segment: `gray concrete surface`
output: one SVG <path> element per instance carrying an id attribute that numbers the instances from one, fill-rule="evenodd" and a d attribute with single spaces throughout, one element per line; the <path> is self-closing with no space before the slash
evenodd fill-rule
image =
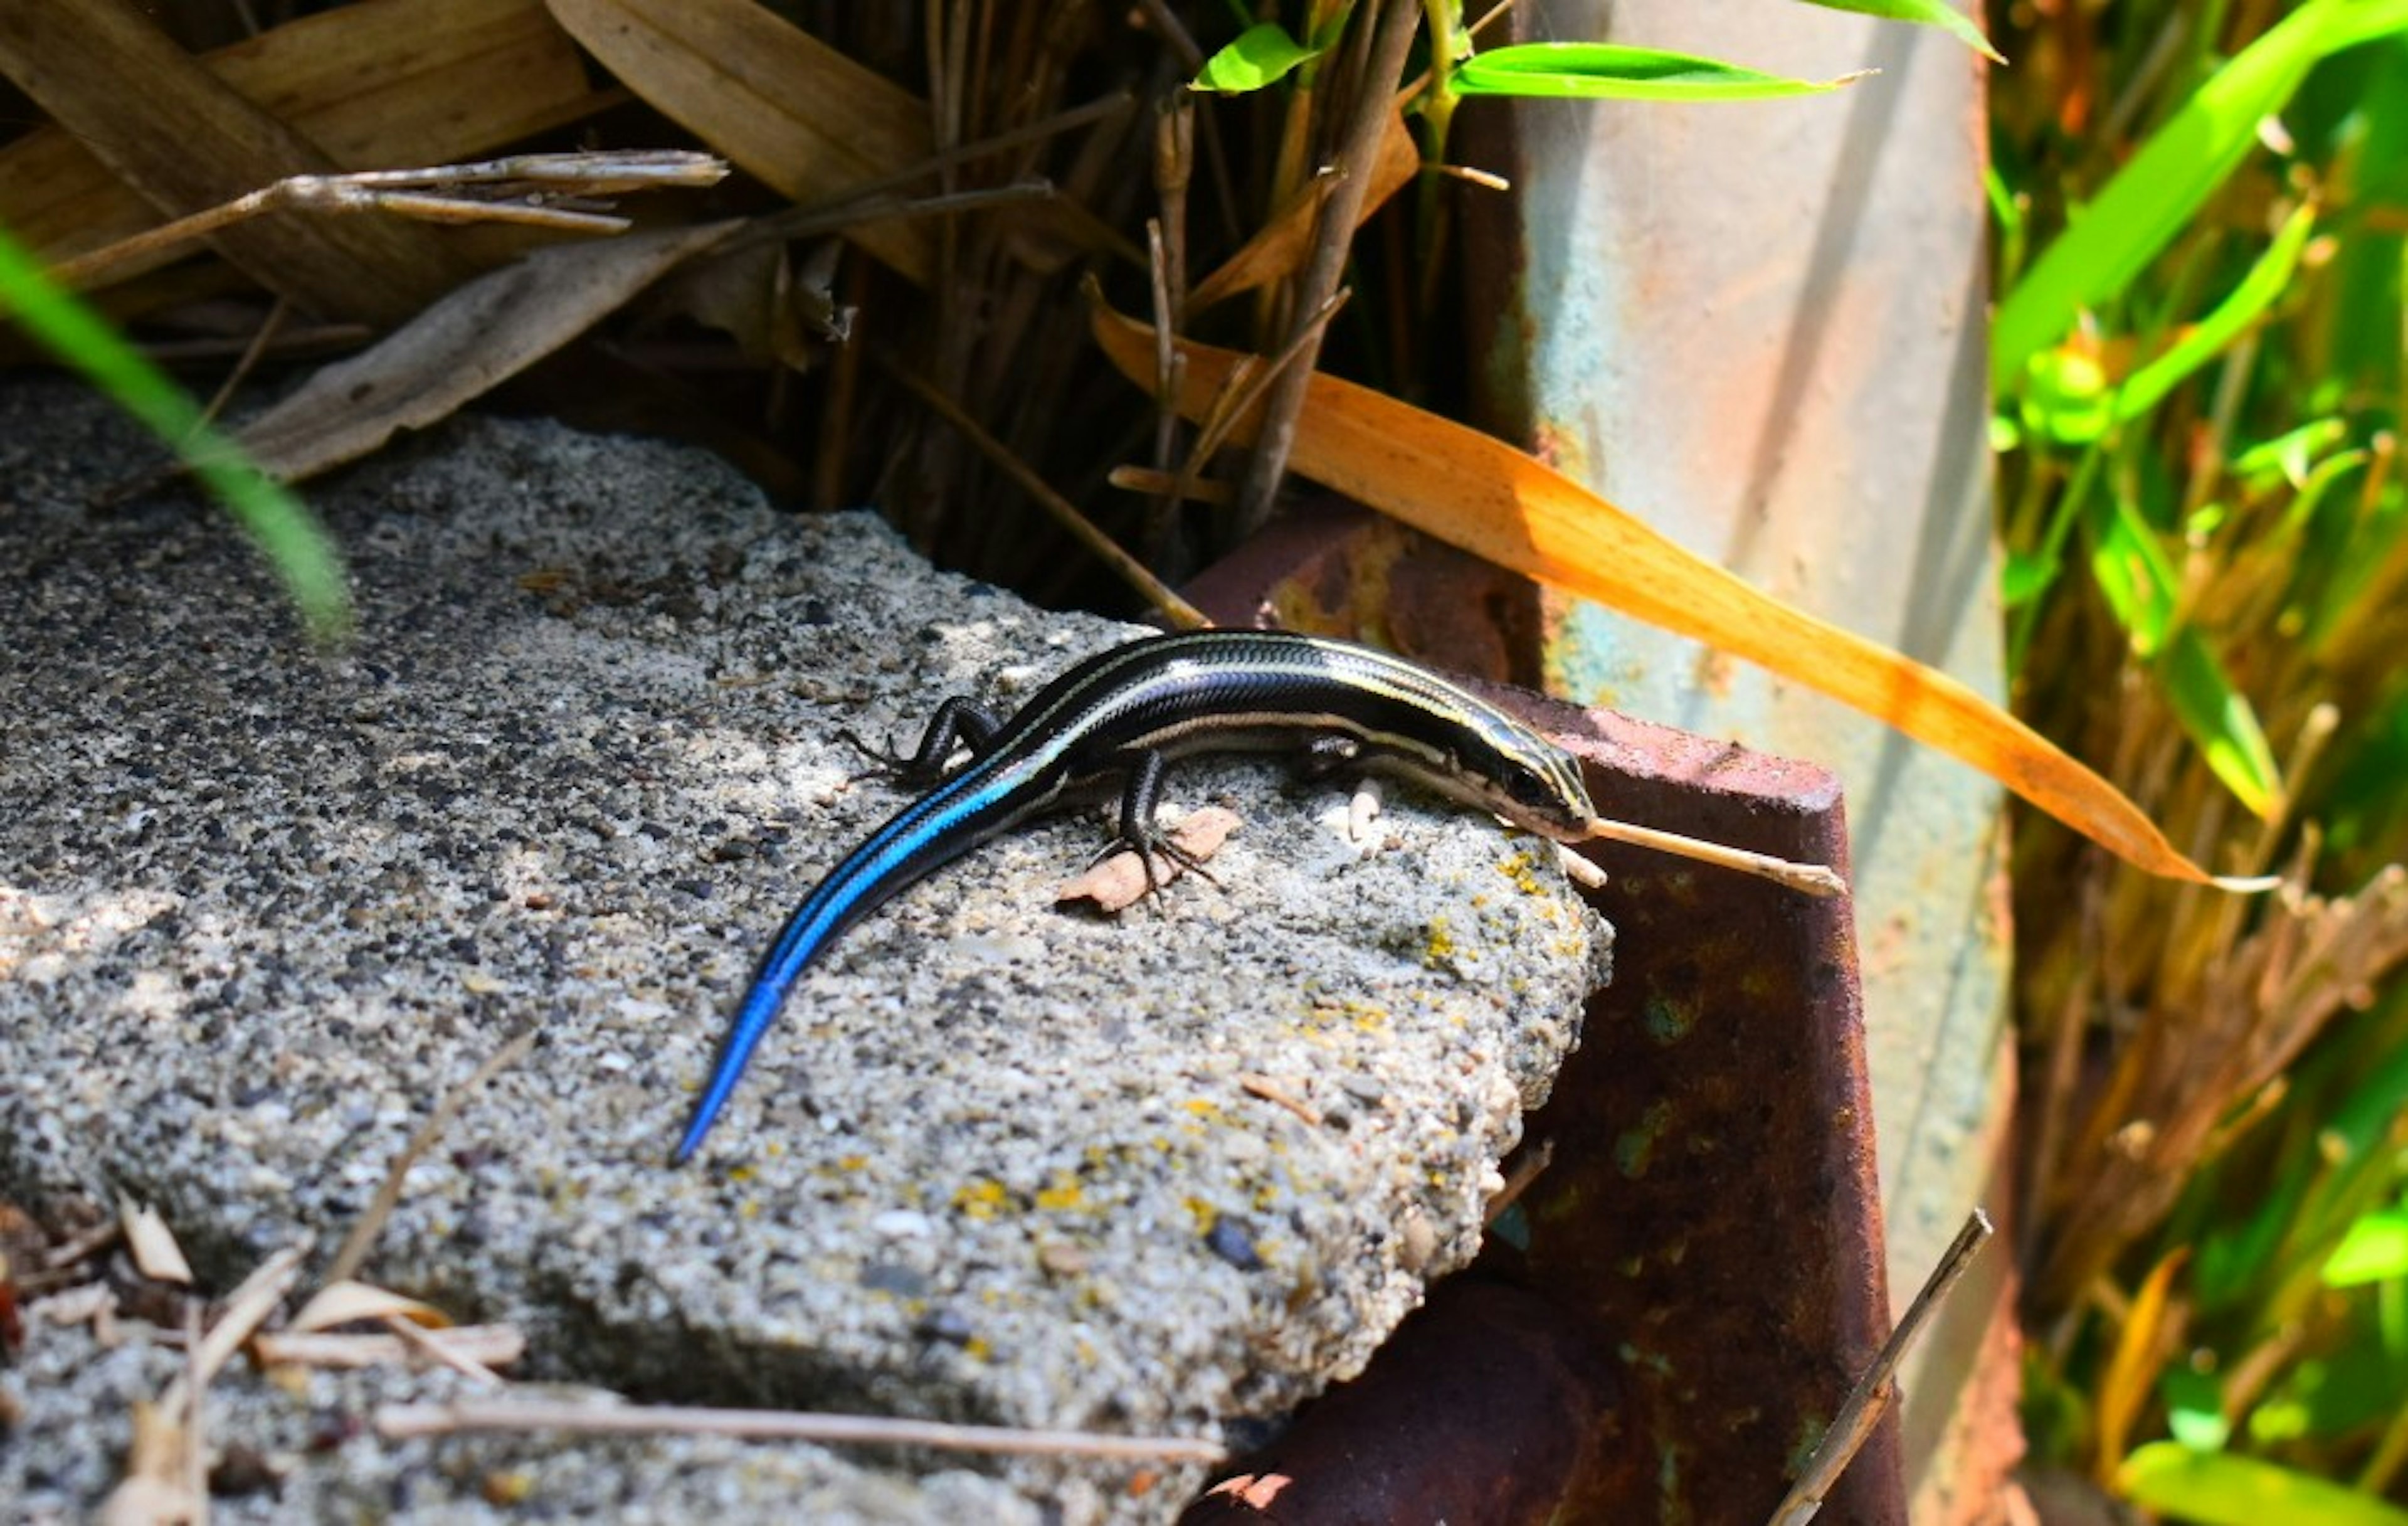
<path id="1" fill-rule="evenodd" d="M 1608 945 L 1539 842 L 1396 792 L 1370 845 L 1345 838 L 1341 783 L 1304 784 L 1269 759 L 1175 768 L 1172 804 L 1228 803 L 1245 819 L 1214 871 L 1114 921 L 1054 908 L 1051 889 L 1084 863 L 1103 828 L 1071 814 L 1002 842 L 877 913 L 806 979 L 696 1168 L 663 1162 L 759 950 L 810 882 L 901 799 L 834 740 L 838 726 L 907 739 L 943 694 L 1023 695 L 1073 659 L 1133 633 L 931 572 L 870 516 L 787 517 L 709 456 L 534 424 L 457 423 L 313 494 L 351 561 L 363 633 L 341 656 L 310 656 L 255 556 L 210 505 L 172 491 L 95 516 L 86 497 L 150 458 L 131 426 L 64 388 L 0 390 L 0 1195 L 37 1207 L 129 1193 L 158 1204 L 217 1287 L 307 1232 L 324 1258 L 435 1101 L 525 1024 L 542 1043 L 477 1097 L 416 1168 L 365 1275 L 472 1317 L 527 1329 L 526 1372 L 663 1401 L 804 1405 L 1014 1424 L 1211 1435 L 1236 1418 L 1275 1416 L 1358 1367 L 1434 1276 L 1471 1255 L 1497 1163 L 1570 1044 Z M 286 1495 L 301 1515 L 348 1515 L 364 1489 L 409 1510 L 476 1509 L 478 1469 L 367 1441 L 294 1457 Z M 662 1469 L 760 1508 L 823 1476 L 793 1448 L 518 1442 L 529 1467 Z M 75 1432 L 37 1398 L 0 1447 L 0 1496 L 46 1477 L 64 1509 L 88 1508 L 108 1435 Z M 999 1470 L 1022 1497 L 1075 1519 L 1168 1519 L 1197 1475 L 1131 1497 L 1127 1469 L 1021 1462 Z M 122 1400 L 174 1362 L 56 1347 L 4 1378 L 19 1395 L 87 1379 L 90 1423 L 123 1427 Z M 297 1399 L 236 1373 L 224 1429 L 280 1427 L 278 1403 L 355 1412 L 368 1384 Z M 641 1495 L 625 1481 L 579 1485 L 578 1504 Z M 1265 1077 L 1318 1121 L 1251 1093 Z"/>

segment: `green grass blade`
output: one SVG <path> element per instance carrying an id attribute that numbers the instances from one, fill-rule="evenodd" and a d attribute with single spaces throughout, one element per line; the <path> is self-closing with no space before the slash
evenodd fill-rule
<path id="1" fill-rule="evenodd" d="M 2179 720 L 2218 778 L 2244 807 L 2262 820 L 2272 817 L 2282 790 L 2278 767 L 2253 707 L 2232 684 L 2223 666 L 2194 627 L 2186 625 L 2175 631 L 2157 663 L 2157 677 Z"/>
<path id="2" fill-rule="evenodd" d="M 2008 61 L 1997 51 L 1976 23 L 1947 0 L 1805 0 L 1824 7 L 1941 27 L 1998 65 L 2005 65 Z"/>
<path id="3" fill-rule="evenodd" d="M 2125 629 L 2136 655 L 2148 661 L 2178 720 L 2219 779 L 2252 813 L 2263 818 L 2272 814 L 2281 791 L 2279 770 L 2254 709 L 2230 681 L 2218 658 L 2194 626 L 2178 622 L 2180 581 L 2157 537 L 2134 506 L 2118 495 L 2110 505 L 2090 513 L 2091 570 L 2114 614 Z"/>
<path id="4" fill-rule="evenodd" d="M 2379 1498 L 2300 1471 L 2229 1452 L 2195 1452 L 2174 1442 L 2156 1442 L 2138 1447 L 2118 1468 L 2118 1488 L 2132 1503 L 2200 1526 L 2262 1526 L 2280 1521 L 2291 1526 L 2408 1526 L 2408 1514 Z"/>
<path id="5" fill-rule="evenodd" d="M 1487 50 L 1463 62 L 1454 77 L 1458 94 L 1526 97 L 1684 101 L 1757 99 L 1828 92 L 1861 77 L 1853 75 L 1823 82 L 1788 79 L 1711 59 L 1651 49 L 1592 43 L 1529 43 Z"/>
<path id="6" fill-rule="evenodd" d="M 1993 324 L 1993 386 L 2002 395 L 2014 389 L 2030 356 L 2059 341 L 2083 310 L 2114 297 L 2183 229 L 2251 150 L 2260 120 L 2286 105 L 2315 62 L 2327 54 L 2408 27 L 2408 0 L 2310 0 L 2219 69 L 2115 175 L 2080 218 L 2044 251 L 1998 310 Z"/>
<path id="7" fill-rule="evenodd" d="M 0 321 L 14 321 L 169 445 L 208 489 L 222 502 L 280 577 L 313 641 L 329 645 L 349 636 L 352 612 L 340 559 L 323 527 L 298 498 L 260 472 L 227 439 L 208 426 L 193 399 L 81 303 L 49 282 L 33 258 L 0 230 Z"/>
<path id="8" fill-rule="evenodd" d="M 2115 400 L 2114 412 L 2118 421 L 2129 421 L 2154 409 L 2176 385 L 2224 351 L 2286 292 L 2315 224 L 2314 208 L 2302 206 L 2287 220 L 2270 247 L 2229 296 L 2162 354 L 2128 377 Z"/>
<path id="9" fill-rule="evenodd" d="M 2180 583 L 2173 567 L 2137 507 L 2117 493 L 2111 502 L 2093 509 L 2090 518 L 2092 572 L 2118 623 L 2125 628 L 2136 656 L 2153 660 L 2162 654 L 2172 632 Z"/>

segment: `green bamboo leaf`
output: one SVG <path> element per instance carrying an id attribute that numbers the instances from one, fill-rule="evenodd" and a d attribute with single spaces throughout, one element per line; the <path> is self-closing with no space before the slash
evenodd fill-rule
<path id="1" fill-rule="evenodd" d="M 2157 665 L 2157 676 L 2179 721 L 2216 776 L 2243 806 L 2261 820 L 2272 817 L 2281 791 L 2279 770 L 2253 707 L 2236 687 L 2196 627 L 2185 624 L 2174 632 Z"/>
<path id="2" fill-rule="evenodd" d="M 2090 512 L 2091 564 L 2094 576 L 2118 623 L 2125 628 L 2135 655 L 2154 661 L 2164 650 L 2172 629 L 2179 594 L 2179 580 L 2157 538 L 2133 504 L 2118 494 L 2110 504 Z"/>
<path id="3" fill-rule="evenodd" d="M 2157 537 L 2132 504 L 2119 496 L 2102 511 L 2093 510 L 2089 517 L 2092 573 L 2138 656 L 2148 661 L 2179 722 L 2217 777 L 2244 807 L 2263 819 L 2271 814 L 2281 791 L 2279 770 L 2253 707 L 2232 684 L 2221 663 L 2195 626 L 2177 623 L 2180 581 Z"/>
<path id="4" fill-rule="evenodd" d="M 2294 1526 L 2408 1526 L 2408 1514 L 2380 1498 L 2309 1474 L 2254 1458 L 2228 1452 L 2195 1452 L 2172 1441 L 2144 1444 L 2127 1458 L 2118 1469 L 2117 1488 L 2131 1503 L 2204 1526 L 2262 1526 L 2276 1520 Z"/>
<path id="5" fill-rule="evenodd" d="M 2260 120 L 2284 107 L 2317 61 L 2329 53 L 2408 27 L 2408 0 L 2310 0 L 2221 67 L 2109 181 L 2084 214 L 2046 249 L 2000 306 L 1993 323 L 1993 385 L 2003 395 L 2021 381 L 2028 358 L 2061 339 L 2083 309 L 2112 299 L 2177 235 L 2251 150 Z"/>
<path id="6" fill-rule="evenodd" d="M 1479 52 L 1462 64 L 1453 79 L 1460 94 L 1590 99 L 1611 98 L 1686 101 L 1755 99 L 1828 92 L 1864 77 L 1857 73 L 1821 82 L 1783 78 L 1713 60 L 1663 50 L 1610 44 L 1541 42 L 1506 46 Z"/>
<path id="7" fill-rule="evenodd" d="M 2356 1220 L 2320 1270 L 2322 1278 L 2327 1287 L 2343 1288 L 2408 1276 L 2408 1211 L 2396 1208 L 2369 1213 Z"/>
<path id="8" fill-rule="evenodd" d="M 1299 44 L 1276 22 L 1265 22 L 1251 27 L 1207 60 L 1190 88 L 1204 92 L 1235 94 L 1257 91 L 1274 82 L 1326 50 Z"/>
<path id="9" fill-rule="evenodd" d="M 1996 64 L 2004 65 L 2008 61 L 1995 50 L 1977 24 L 1947 0 L 1806 0 L 1825 7 L 1942 27 Z"/>
<path id="10" fill-rule="evenodd" d="M 0 229 L 0 322 L 14 321 L 164 440 L 235 517 L 283 583 L 312 639 L 323 644 L 340 641 L 351 629 L 351 608 L 340 559 L 322 525 L 298 498 L 257 469 L 232 442 L 208 425 L 194 400 L 80 302 L 51 285 L 34 260 Z"/>
<path id="11" fill-rule="evenodd" d="M 2224 351 L 2286 291 L 2315 222 L 2312 206 L 2302 206 L 2286 221 L 2271 246 L 2229 295 L 2171 348 L 2128 378 L 2115 399 L 2114 413 L 2119 423 L 2137 418 L 2155 407 L 2183 380 Z"/>

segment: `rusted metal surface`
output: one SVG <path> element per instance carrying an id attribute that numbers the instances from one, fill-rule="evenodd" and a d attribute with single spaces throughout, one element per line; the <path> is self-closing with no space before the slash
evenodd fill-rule
<path id="1" fill-rule="evenodd" d="M 1469 101 L 1455 116 L 1455 155 L 1512 180 L 1512 194 L 1460 195 L 1472 366 L 1484 422 L 1686 546 L 1793 604 L 1935 665 L 1993 698 L 2004 691 L 1988 483 L 1982 63 L 1940 30 L 1753 0 L 1529 0 L 1483 45 L 1544 37 L 1660 47 L 1820 79 L 1864 68 L 1878 72 L 1831 95 L 1686 108 L 1654 102 Z M 1994 784 L 1819 695 L 1593 605 L 1552 605 L 1542 655 L 1550 691 L 1822 763 L 1845 780 L 1856 864 L 1870 1067 L 1884 1150 L 1884 1201 L 1893 1287 L 1912 1288 L 1989 1185 L 2009 1119 L 2008 930 Z M 1993 1433 L 1949 1412 L 1993 1390 L 1982 1328 L 1953 1323 L 1922 1343 L 1904 1375 L 1917 1489 L 1941 1493 L 1999 1463 L 1949 1441 Z"/>
<path id="2" fill-rule="evenodd" d="M 1362 1377 L 1335 1390 L 1282 1438 L 1252 1456 L 1184 1513 L 1182 1526 L 1274 1521 L 1290 1526 L 1382 1526 L 1399 1521 L 1448 1521 L 1471 1526 L 1540 1526 L 1561 1519 L 1644 1519 L 1621 1511 L 1572 1517 L 1562 1513 L 1569 1483 L 1582 1479 L 1598 1500 L 1645 1500 L 1655 1486 L 1641 1440 L 1647 1428 L 1643 1403 L 1609 1345 L 1572 1337 L 1555 1302 L 1515 1286 L 1463 1276 L 1435 1288 L 1429 1303 L 1403 1325 Z"/>
<path id="3" fill-rule="evenodd" d="M 1584 1040 L 1526 1137 L 1553 1147 L 1553 1162 L 1522 1201 L 1527 1249 L 1496 1246 L 1475 1274 L 1508 1281 L 1554 1310 L 1551 1356 L 1532 1365 L 1540 1418 L 1551 1414 L 1562 1373 L 1586 1374 L 1601 1353 L 1609 1381 L 1585 1380 L 1594 1404 L 1577 1449 L 1553 1444 L 1547 1420 L 1480 1400 L 1470 1363 L 1452 1376 L 1425 1353 L 1478 1346 L 1479 1330 L 1418 1333 L 1395 1368 L 1385 1351 L 1363 1378 L 1372 1400 L 1324 1401 L 1272 1454 L 1237 1465 L 1257 1475 L 1310 1459 L 1417 1458 L 1437 1475 L 1477 1462 L 1512 1479 L 1467 1479 L 1513 1513 L 1460 1519 L 1738 1522 L 1763 1520 L 1888 1327 L 1888 1307 L 1851 905 L 1635 849 L 1607 845 L 1592 855 L 1612 876 L 1598 903 L 1617 929 L 1614 982 L 1591 1003 Z M 1847 866 L 1846 830 L 1837 783 L 1826 771 L 1628 718 L 1498 687 L 1489 691 L 1578 752 L 1606 814 L 1769 853 Z M 1353 609 L 1361 586 L 1347 569 L 1387 554 L 1391 532 L 1351 511 L 1323 511 L 1188 590 L 1215 619 L 1248 624 L 1265 608 L 1306 624 Z M 1410 598 L 1386 589 L 1386 633 L 1455 630 L 1496 574 L 1438 548 Z M 1885 1419 L 1819 1519 L 1870 1524 L 1905 1520 L 1897 1419 Z M 1366 1508 L 1406 1508 L 1431 1479 L 1386 1465 L 1353 1476 Z M 1379 1389 L 1440 1388 L 1461 1381 L 1473 1390 L 1417 1410 Z M 1492 672 L 1502 667 L 1494 632 L 1456 648 Z M 1421 659 L 1462 670 L 1445 644 L 1410 646 Z M 1457 1320 L 1449 1302 L 1435 1302 L 1424 1323 Z M 1271 1514 L 1259 1519 L 1346 1520 L 1351 1515 Z M 1315 628 L 1362 635 L 1337 617 Z"/>

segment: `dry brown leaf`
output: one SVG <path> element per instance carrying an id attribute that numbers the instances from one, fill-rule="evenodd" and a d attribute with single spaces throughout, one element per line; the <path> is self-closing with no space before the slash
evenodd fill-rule
<path id="1" fill-rule="evenodd" d="M 1191 292 L 1186 310 L 1192 314 L 1231 295 L 1283 279 L 1301 266 L 1311 252 L 1322 205 L 1335 181 L 1321 176 L 1302 186 L 1295 199 Z M 1413 178 L 1420 166 L 1420 155 L 1401 112 L 1392 112 L 1372 171 L 1372 179 L 1357 220 L 1358 226 Z"/>
<path id="2" fill-rule="evenodd" d="M 298 390 L 250 423 L 236 439 L 263 469 L 288 482 L 297 480 L 357 458 L 380 446 L 398 430 L 430 425 L 575 338 L 691 253 L 709 246 L 740 224 L 726 223 L 638 233 L 617 239 L 544 249 L 459 287 L 368 351 L 322 369 Z"/>
<path id="3" fill-rule="evenodd" d="M 171 217 L 205 210 L 289 176 L 337 172 L 343 167 L 302 134 L 232 89 L 129 6 L 74 0 L 13 0 L 0 8 L 0 69 L 156 209 Z M 395 323 L 464 277 L 470 267 L 436 231 L 384 218 L 279 217 L 235 224 L 211 236 L 214 247 L 252 279 L 315 316 Z"/>
<path id="4" fill-rule="evenodd" d="M 252 40 L 207 54 L 200 62 L 228 87 L 286 122 L 347 168 L 388 167 L 470 158 L 600 109 L 618 94 L 591 88 L 575 47 L 538 0 L 366 0 L 270 30 Z M 60 262 L 122 240 L 163 220 L 69 132 L 46 126 L 0 151 L 0 220 L 45 263 Z M 111 273 L 120 281 L 165 262 L 165 254 Z"/>
<path id="5" fill-rule="evenodd" d="M 826 202 L 907 169 L 934 152 L 928 110 L 921 99 L 749 0 L 549 0 L 558 22 L 638 95 L 785 197 L 803 205 Z M 924 285 L 935 268 L 934 232 L 928 224 L 889 221 L 849 227 L 845 236 L 909 279 Z"/>
<path id="6" fill-rule="evenodd" d="M 170 1228 L 153 1207 L 121 1198 L 119 1207 L 120 1221 L 130 1256 L 142 1275 L 152 1280 L 190 1286 L 194 1275 Z"/>
<path id="7" fill-rule="evenodd" d="M 1145 898 L 1155 885 L 1168 884 L 1184 871 L 1184 866 L 1168 854 L 1154 854 L 1151 879 L 1143 859 L 1131 848 L 1111 854 L 1055 890 L 1057 903 L 1085 899 L 1106 913 L 1117 913 Z M 1195 860 L 1208 861 L 1240 824 L 1240 817 L 1226 808 L 1207 805 L 1185 817 L 1167 836 L 1170 843 Z"/>
<path id="8" fill-rule="evenodd" d="M 191 1437 L 177 1409 L 138 1400 L 132 1404 L 132 1437 L 126 1459 L 126 1476 L 103 1503 L 95 1518 L 104 1526 L 165 1526 L 206 1519 L 206 1502 L 192 1490 Z"/>
<path id="9" fill-rule="evenodd" d="M 300 1333 L 287 1332 L 256 1336 L 252 1344 L 253 1354 L 264 1366 L 287 1365 L 345 1369 L 409 1364 L 418 1354 L 410 1344 L 392 1333 Z M 427 1332 L 420 1338 L 444 1356 L 490 1368 L 512 1365 L 523 1357 L 526 1344 L 523 1333 L 510 1325 L 462 1326 Z"/>
<path id="10" fill-rule="evenodd" d="M 302 1334 L 323 1331 L 350 1322 L 398 1317 L 426 1328 L 438 1329 L 450 1326 L 453 1321 L 434 1306 L 368 1284 L 348 1280 L 332 1283 L 319 1290 L 287 1326 L 288 1333 Z"/>
<path id="11" fill-rule="evenodd" d="M 2214 880 L 2174 848 L 2143 813 L 2102 777 L 1954 678 L 1764 595 L 1735 574 L 1697 555 L 1532 456 L 1468 427 L 1334 377 L 1314 375 L 1297 427 L 1291 464 L 1299 473 L 1487 560 L 1728 653 L 1825 693 L 1985 772 L 2050 814 L 2153 874 L 2238 889 L 2266 887 L 2259 882 Z M 1141 389 L 1155 387 L 1154 331 L 1097 304 L 1092 331 L 1112 363 Z M 1176 407 L 1191 421 L 1204 415 L 1240 355 L 1181 339 L 1185 364 Z"/>
<path id="12" fill-rule="evenodd" d="M 182 1416 L 198 1389 L 205 1389 L 218 1373 L 276 1310 L 298 1275 L 300 1264 L 307 1248 L 306 1243 L 272 1253 L 226 1299 L 222 1313 L 188 1354 L 187 1370 L 171 1382 L 159 1402 L 162 1412 Z"/>

